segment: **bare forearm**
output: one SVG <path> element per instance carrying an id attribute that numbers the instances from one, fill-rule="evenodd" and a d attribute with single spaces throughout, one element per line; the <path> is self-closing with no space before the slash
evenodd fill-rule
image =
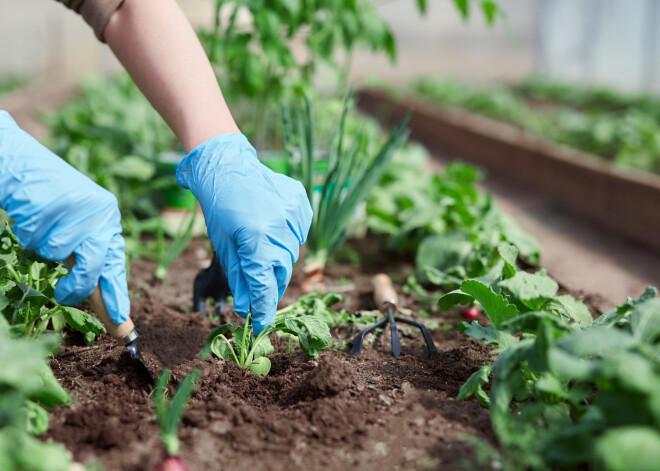
<path id="1" fill-rule="evenodd" d="M 125 0 L 122 7 L 112 15 L 104 31 L 105 40 L 141 90 L 183 143 L 186 152 L 214 136 L 225 133 L 240 132 L 231 115 L 223 97 L 208 59 L 192 27 L 174 0 Z"/>

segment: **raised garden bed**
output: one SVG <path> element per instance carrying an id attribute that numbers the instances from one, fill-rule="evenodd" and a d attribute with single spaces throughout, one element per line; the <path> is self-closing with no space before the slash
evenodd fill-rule
<path id="1" fill-rule="evenodd" d="M 660 240 L 655 235 L 660 229 L 660 220 L 657 216 L 657 209 L 660 205 L 660 177 L 636 171 L 624 172 L 597 157 L 557 145 L 537 137 L 519 128 L 459 110 L 450 110 L 411 99 L 396 100 L 384 91 L 372 89 L 360 92 L 359 108 L 390 124 L 398 122 L 410 107 L 414 110 L 410 123 L 413 137 L 432 149 L 458 156 L 463 160 L 480 165 L 499 177 L 553 198 L 563 206 L 634 242 L 640 243 L 656 251 L 660 250 Z"/>

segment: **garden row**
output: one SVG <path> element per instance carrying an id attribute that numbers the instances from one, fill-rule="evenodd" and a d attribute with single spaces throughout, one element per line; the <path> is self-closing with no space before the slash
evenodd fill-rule
<path id="1" fill-rule="evenodd" d="M 657 361 L 660 335 L 660 311 L 654 289 L 593 321 L 588 308 L 569 294 L 557 295 L 559 287 L 544 271 L 520 270 L 520 262 L 527 267 L 539 264 L 539 248 L 515 223 L 499 211 L 490 197 L 474 188 L 480 176 L 475 168 L 461 163 L 449 164 L 444 174 L 428 175 L 425 170 L 427 156 L 420 146 L 402 146 L 405 135 L 402 125 L 383 141 L 378 132 L 363 132 L 360 123 L 367 118 L 351 117 L 349 101 L 342 110 L 325 166 L 318 166 L 311 143 L 316 142 L 313 106 L 309 101 L 284 111 L 290 173 L 303 179 L 316 214 L 307 255 L 317 264 L 327 264 L 329 272 L 336 261 L 351 254 L 343 243 L 350 220 L 355 225 L 365 224 L 372 234 L 387 234 L 387 248 L 417 263 L 405 286 L 421 315 L 424 308 L 440 319 L 454 304 L 480 305 L 490 323 L 461 323 L 458 330 L 495 348 L 500 355 L 494 366 L 485 364 L 465 382 L 458 398 L 476 395 L 484 406 L 490 405 L 492 425 L 498 439 L 498 447 L 474 443 L 490 460 L 505 463 L 508 469 L 576 466 L 583 462 L 604 469 L 624 469 L 634 460 L 636 469 L 652 469 L 659 439 L 655 390 L 660 380 Z M 43 359 L 55 348 L 50 336 L 40 335 L 48 329 L 81 332 L 89 344 L 104 328 L 86 312 L 53 304 L 53 285 L 67 270 L 18 247 L 7 225 L 2 235 L 2 310 L 7 323 L 3 328 L 5 353 L 16 359 L 17 371 L 3 370 L 8 408 L 4 430 L 9 469 L 66 469 L 67 452 L 53 445 L 41 445 L 29 436 L 47 432 L 46 409 L 69 400 L 68 394 L 58 385 Z M 271 370 L 270 356 L 296 337 L 303 351 L 314 358 L 329 343 L 330 325 L 339 348 L 368 321 L 353 310 L 340 313 L 331 309 L 338 297 L 305 295 L 283 310 L 271 332 L 280 331 L 281 335 L 251 337 L 250 329 L 231 323 L 207 330 L 206 351 L 260 375 Z M 22 351 L 27 348 L 25 337 L 41 337 L 31 355 L 35 373 L 24 375 Z M 328 231 L 323 213 L 339 222 L 336 234 Z M 126 174 L 113 176 L 123 185 L 136 175 Z M 347 274 L 348 281 L 359 276 L 357 267 Z M 173 437 L 175 419 L 164 425 Z M 42 464 L 24 460 L 46 455 Z M 439 321 L 428 323 L 442 336 Z M 365 197 L 367 203 L 361 220 L 359 208 Z M 490 396 L 483 390 L 492 376 Z M 612 447 L 613 442 L 625 443 L 623 450 Z M 403 275 L 387 267 L 400 282 Z M 358 195 L 352 182 L 361 182 Z M 98 359 L 108 368 L 108 357 Z M 130 204 L 121 211 L 134 211 Z M 209 365 L 200 367 L 208 374 Z"/>
<path id="2" fill-rule="evenodd" d="M 481 175 L 475 167 L 455 161 L 438 174 L 428 174 L 426 149 L 407 142 L 410 115 L 399 117 L 387 137 L 374 120 L 353 113 L 353 98 L 326 98 L 313 92 L 312 76 L 321 63 L 333 64 L 334 51 L 362 44 L 395 56 L 394 38 L 368 2 L 321 2 L 326 16 L 313 15 L 305 6 L 282 1 L 260 5 L 217 1 L 214 28 L 199 33 L 212 61 L 227 81 L 224 89 L 241 98 L 231 109 L 243 111 L 247 134 L 269 158 L 264 163 L 302 181 L 315 213 L 302 270 L 297 270 L 273 325 L 257 337 L 219 299 L 207 318 L 189 307 L 193 277 L 215 256 L 206 242 L 192 238 L 197 204 L 177 188 L 172 173 L 172 154 L 181 155 L 174 136 L 127 76 L 86 85 L 81 96 L 48 118 L 55 152 L 118 197 L 127 249 L 133 321 L 140 332 L 144 357 L 153 373 L 163 370 L 155 393 L 133 367 L 130 356 L 110 338 L 86 306 L 64 307 L 53 302 L 54 285 L 68 270 L 18 246 L 9 224 L 3 224 L 0 247 L 0 363 L 10 366 L 0 371 L 0 469 L 67 470 L 73 458 L 90 468 L 151 469 L 166 455 L 178 455 L 196 469 L 216 469 L 219 462 L 238 469 L 347 469 L 384 469 L 395 461 L 404 469 L 474 466 L 513 469 L 589 466 L 606 470 L 653 469 L 659 448 L 660 408 L 655 392 L 660 384 L 660 309 L 654 288 L 593 320 L 596 313 L 541 270 L 538 244 L 476 187 Z M 441 353 L 429 356 L 416 332 L 401 328 L 403 356 L 389 360 L 388 332 L 377 331 L 358 358 L 344 353 L 354 335 L 379 318 L 372 300 L 371 276 L 384 270 L 402 287 L 402 316 L 426 322 Z M 169 228 L 160 211 L 179 200 L 188 215 L 178 227 Z M 475 305 L 485 314 L 472 323 L 459 323 L 454 305 Z M 310 53 L 302 64 L 291 54 L 288 41 L 308 30 L 303 42 Z M 241 7 L 250 9 L 255 22 L 249 31 L 237 23 Z M 501 13 L 492 0 L 479 2 L 489 23 Z M 181 392 L 168 402 L 170 376 Z M 470 1 L 454 0 L 462 15 L 468 15 Z M 338 68 L 337 89 L 344 90 L 345 70 Z M 303 293 L 303 285 L 326 289 L 328 293 Z"/>

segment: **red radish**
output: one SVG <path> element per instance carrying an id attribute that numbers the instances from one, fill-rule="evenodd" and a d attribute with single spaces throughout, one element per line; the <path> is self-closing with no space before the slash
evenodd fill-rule
<path id="1" fill-rule="evenodd" d="M 182 462 L 180 458 L 171 456 L 167 456 L 163 461 L 156 465 L 155 471 L 189 471 L 189 468 Z"/>
<path id="2" fill-rule="evenodd" d="M 477 319 L 480 313 L 480 311 L 477 307 L 473 306 L 468 308 L 463 308 L 461 311 L 461 317 L 466 320 L 473 320 Z"/>

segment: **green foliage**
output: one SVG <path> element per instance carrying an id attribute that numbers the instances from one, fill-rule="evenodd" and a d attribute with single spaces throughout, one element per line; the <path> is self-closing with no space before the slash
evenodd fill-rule
<path id="1" fill-rule="evenodd" d="M 98 334 L 105 333 L 105 328 L 95 317 L 75 308 L 58 305 L 54 299 L 54 291 L 57 280 L 69 272 L 62 264 L 55 263 L 42 258 L 33 251 L 21 247 L 6 221 L 0 221 L 0 294 L 0 316 L 12 326 L 12 330 L 26 336 L 38 336 L 50 326 L 55 330 L 61 330 L 66 324 L 84 334 L 86 342 L 91 343 Z"/>
<path id="2" fill-rule="evenodd" d="M 429 155 L 419 147 L 409 146 L 395 153 L 390 165 L 378 186 L 373 189 L 368 198 L 367 210 L 369 227 L 373 232 L 389 234 L 388 248 L 403 252 L 416 252 L 416 264 L 419 279 L 450 289 L 459 286 L 466 278 L 489 277 L 505 268 L 511 274 L 511 266 L 519 255 L 534 266 L 540 262 L 540 252 L 537 243 L 495 205 L 491 197 L 475 188 L 481 176 L 475 167 L 456 162 L 447 165 L 444 174 L 431 174 L 425 170 Z M 503 250 L 507 255 L 502 257 Z"/>
<path id="3" fill-rule="evenodd" d="M 212 330 L 205 341 L 204 354 L 212 353 L 221 359 L 234 361 L 244 370 L 249 370 L 258 375 L 267 375 L 270 370 L 271 364 L 267 356 L 273 353 L 274 349 L 269 338 L 270 333 L 282 332 L 296 337 L 302 350 L 309 356 L 313 358 L 318 358 L 318 351 L 328 347 L 330 339 L 330 334 L 328 326 L 321 318 L 314 314 L 296 315 L 298 312 L 293 311 L 289 313 L 280 314 L 272 324 L 266 328 L 256 337 L 252 335 L 251 314 L 249 314 L 244 325 L 239 325 L 232 323 L 219 326 Z M 231 333 L 231 338 L 226 337 Z"/>
<path id="4" fill-rule="evenodd" d="M 68 402 L 69 396 L 56 380 L 46 360 L 47 357 L 53 355 L 59 346 L 59 339 L 52 335 L 45 335 L 35 339 L 16 338 L 11 334 L 12 330 L 4 317 L 0 316 L 0 405 L 0 470 L 9 471 L 28 469 L 34 471 L 67 471 L 72 458 L 65 448 L 58 444 L 41 442 L 32 436 L 44 433 L 48 427 L 48 415 L 46 409 Z"/>
<path id="5" fill-rule="evenodd" d="M 484 405 L 490 407 L 492 424 L 498 439 L 506 469 L 548 469 L 582 467 L 609 470 L 636 469 L 653 469 L 657 464 L 656 446 L 660 437 L 660 411 L 657 392 L 660 385 L 660 298 L 656 298 L 657 290 L 650 288 L 637 300 L 630 299 L 593 322 L 586 306 L 569 295 L 556 296 L 557 284 L 543 270 L 533 273 L 518 271 L 513 254 L 505 250 L 500 253 L 506 263 L 494 279 L 464 280 L 459 289 L 440 298 L 441 309 L 457 303 L 479 302 L 492 323 L 486 328 L 476 322 L 460 324 L 459 331 L 498 348 L 492 353 L 501 353 L 494 365 L 486 365 L 472 375 L 459 392 L 459 400 L 474 395 Z M 489 381 L 492 375 L 490 396 L 482 389 Z"/>
<path id="6" fill-rule="evenodd" d="M 370 134 L 360 132 L 354 133 L 347 132 L 346 124 L 348 115 L 352 105 L 351 99 L 347 96 L 342 115 L 329 150 L 327 171 L 321 176 L 318 194 L 315 190 L 316 182 L 313 170 L 316 162 L 315 129 L 314 120 L 310 101 L 305 97 L 304 107 L 283 108 L 283 117 L 285 129 L 285 138 L 293 169 L 293 176 L 299 178 L 302 182 L 314 212 L 314 216 L 307 241 L 306 263 L 316 263 L 323 267 L 326 263 L 329 255 L 345 240 L 348 224 L 356 209 L 367 197 L 372 188 L 377 184 L 385 172 L 394 151 L 402 145 L 409 133 L 405 128 L 409 115 L 390 133 L 386 141 L 372 153 L 373 145 L 370 141 Z"/>
<path id="7" fill-rule="evenodd" d="M 195 370 L 183 379 L 172 399 L 166 399 L 167 387 L 170 377 L 170 370 L 164 369 L 157 380 L 152 397 L 156 414 L 160 427 L 160 437 L 166 451 L 169 456 L 178 456 L 179 448 L 178 429 L 186 408 L 188 402 L 193 393 L 200 375 L 200 370 Z"/>
<path id="8" fill-rule="evenodd" d="M 262 143 L 271 103 L 277 103 L 294 95 L 307 94 L 313 91 L 312 80 L 322 64 L 331 73 L 323 75 L 326 81 L 329 77 L 339 90 L 344 89 L 354 50 L 361 47 L 368 48 L 374 53 L 385 52 L 393 63 L 396 57 L 396 41 L 389 26 L 379 15 L 374 2 L 367 0 L 315 0 L 311 1 L 289 0 L 216 0 L 214 28 L 200 30 L 198 34 L 212 63 L 219 68 L 218 73 L 226 96 L 252 100 L 246 111 L 251 112 L 258 144 Z M 426 1 L 417 0 L 417 8 L 424 13 Z M 301 50 L 299 54 L 293 54 L 293 42 Z M 337 60 L 338 52 L 343 52 L 343 63 Z"/>
<path id="9" fill-rule="evenodd" d="M 646 96 L 630 96 L 603 89 L 587 89 L 539 79 L 531 79 L 512 89 L 499 86 L 486 87 L 466 84 L 453 80 L 424 79 L 413 84 L 415 93 L 448 106 L 460 108 L 518 125 L 542 137 L 607 159 L 621 167 L 638 169 L 656 173 L 660 173 L 660 132 L 657 127 L 660 120 L 660 100 Z"/>
<path id="10" fill-rule="evenodd" d="M 492 0 L 453 0 L 454 4 L 464 21 L 468 21 L 471 11 L 470 7 L 472 3 L 477 3 L 479 6 L 485 20 L 488 26 L 493 26 L 498 18 L 504 21 L 506 20 L 506 14 L 496 2 Z"/>
<path id="11" fill-rule="evenodd" d="M 490 407 L 490 399 L 483 389 L 484 385 L 488 384 L 490 374 L 492 370 L 493 365 L 484 365 L 472 375 L 460 389 L 456 400 L 464 400 L 474 395 L 484 407 Z"/>
<path id="12" fill-rule="evenodd" d="M 294 302 L 288 306 L 277 311 L 276 316 L 276 321 L 288 317 L 294 318 L 297 317 L 314 316 L 320 319 L 331 327 L 348 324 L 348 315 L 344 312 L 338 312 L 332 309 L 332 307 L 342 301 L 342 296 L 332 292 L 324 294 L 316 292 L 311 292 L 302 295 Z"/>

